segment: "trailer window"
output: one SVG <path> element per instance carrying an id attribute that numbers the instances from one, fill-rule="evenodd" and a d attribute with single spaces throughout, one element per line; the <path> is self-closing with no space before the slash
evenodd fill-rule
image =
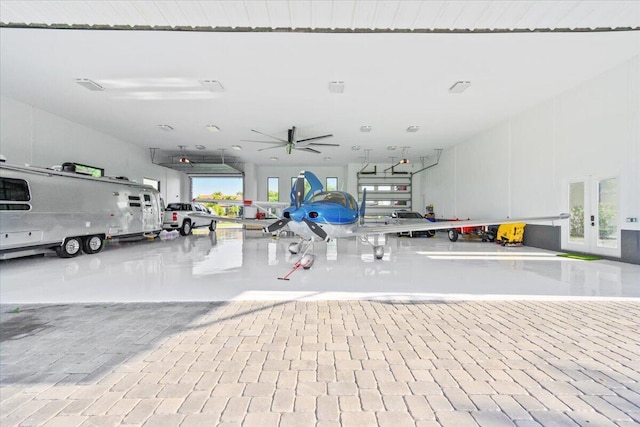
<path id="1" fill-rule="evenodd" d="M 0 178 L 0 200 L 13 201 L 30 201 L 30 195 L 28 185 L 25 180 L 8 178 Z"/>

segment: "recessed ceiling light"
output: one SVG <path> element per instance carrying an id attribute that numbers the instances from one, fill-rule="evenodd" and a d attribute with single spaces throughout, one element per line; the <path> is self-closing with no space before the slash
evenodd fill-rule
<path id="1" fill-rule="evenodd" d="M 421 127 L 413 125 L 415 126 L 410 126 L 407 128 L 407 132 L 417 132 L 419 128 Z"/>
<path id="2" fill-rule="evenodd" d="M 195 145 L 196 149 L 200 150 L 204 150 L 206 147 L 203 145 Z"/>
<path id="3" fill-rule="evenodd" d="M 357 151 L 361 149 L 361 147 L 357 145 L 355 145 L 351 147 L 352 150 Z"/>
<path id="4" fill-rule="evenodd" d="M 100 85 L 93 81 L 89 79 L 83 79 L 75 79 L 76 83 L 92 91 L 104 91 L 104 88 Z"/>
<path id="5" fill-rule="evenodd" d="M 395 146 L 388 146 L 387 149 L 393 151 L 394 149 L 395 151 L 397 147 Z"/>
<path id="6" fill-rule="evenodd" d="M 179 160 L 180 163 L 190 163 L 190 160 L 189 159 L 185 157 L 181 157 Z"/>
<path id="7" fill-rule="evenodd" d="M 450 94 L 451 93 L 461 93 L 467 89 L 470 86 L 471 82 L 469 81 L 458 81 L 452 85 L 449 89 Z"/>
<path id="8" fill-rule="evenodd" d="M 371 132 L 372 130 L 372 126 L 363 126 L 360 128 L 361 132 Z"/>
<path id="9" fill-rule="evenodd" d="M 343 93 L 344 91 L 344 81 L 333 81 L 329 83 L 329 91 L 332 93 Z"/>
<path id="10" fill-rule="evenodd" d="M 222 85 L 219 81 L 215 80 L 201 80 L 200 82 L 202 86 L 209 90 L 213 92 L 222 92 L 224 89 Z"/>
<path id="11" fill-rule="evenodd" d="M 172 131 L 175 129 L 172 126 L 164 124 L 160 124 L 162 125 L 158 125 L 159 128 L 164 131 Z"/>
<path id="12" fill-rule="evenodd" d="M 242 147 L 239 145 L 232 145 L 231 148 L 235 150 L 240 151 L 242 150 Z"/>
<path id="13" fill-rule="evenodd" d="M 219 132 L 220 130 L 218 126 L 214 125 L 208 125 L 207 124 L 206 129 L 212 132 Z"/>
<path id="14" fill-rule="evenodd" d="M 276 157 L 271 157 L 270 160 L 272 161 L 276 161 L 279 159 Z"/>
<path id="15" fill-rule="evenodd" d="M 324 160 L 327 161 L 331 160 L 331 157 L 324 157 Z"/>

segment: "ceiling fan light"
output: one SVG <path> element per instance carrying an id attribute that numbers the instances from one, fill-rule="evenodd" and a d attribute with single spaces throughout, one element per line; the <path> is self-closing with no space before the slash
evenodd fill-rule
<path id="1" fill-rule="evenodd" d="M 471 82 L 469 81 L 458 81 L 452 85 L 449 89 L 449 93 L 461 93 L 463 92 L 470 86 Z"/>

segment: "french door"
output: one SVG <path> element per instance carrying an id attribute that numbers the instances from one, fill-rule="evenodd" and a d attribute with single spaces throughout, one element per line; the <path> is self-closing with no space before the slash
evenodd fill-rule
<path id="1" fill-rule="evenodd" d="M 568 206 L 570 215 L 569 224 L 563 229 L 562 248 L 566 250 L 610 256 L 620 257 L 620 235 L 618 213 L 618 177 L 597 178 L 593 177 L 568 182 Z"/>

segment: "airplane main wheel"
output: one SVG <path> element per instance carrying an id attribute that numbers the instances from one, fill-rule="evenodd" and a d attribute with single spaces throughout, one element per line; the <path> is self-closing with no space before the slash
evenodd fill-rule
<path id="1" fill-rule="evenodd" d="M 374 246 L 374 255 L 375 259 L 382 259 L 384 255 L 384 247 L 382 246 Z"/>
<path id="2" fill-rule="evenodd" d="M 289 243 L 288 249 L 291 254 L 296 254 L 299 252 L 300 248 L 300 244 L 298 243 L 291 243 L 290 245 Z"/>
<path id="3" fill-rule="evenodd" d="M 211 231 L 215 231 L 216 229 L 217 223 L 216 221 L 212 221 L 210 224 L 209 229 Z"/>
<path id="4" fill-rule="evenodd" d="M 452 242 L 456 242 L 458 239 L 459 234 L 457 230 L 455 229 L 452 229 L 448 230 L 448 236 L 450 241 Z"/>

